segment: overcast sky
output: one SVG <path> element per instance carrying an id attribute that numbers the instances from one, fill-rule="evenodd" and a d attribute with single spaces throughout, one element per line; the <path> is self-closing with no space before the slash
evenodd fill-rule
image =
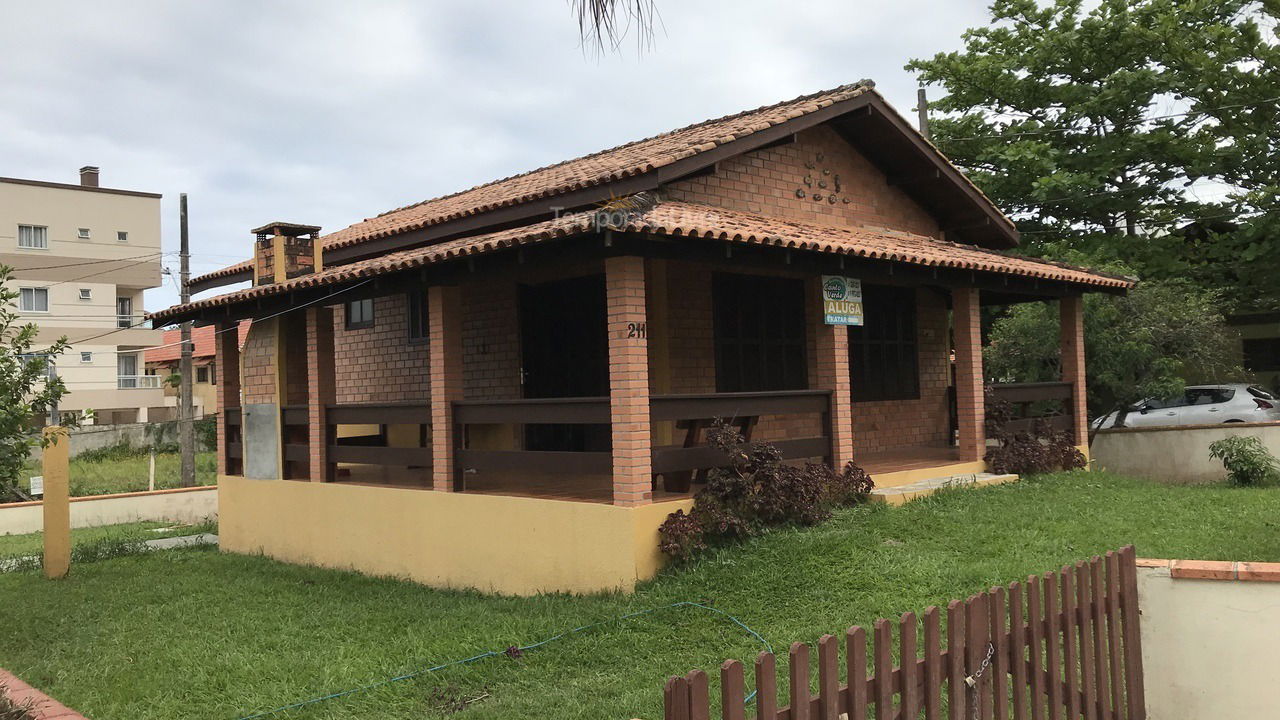
<path id="1" fill-rule="evenodd" d="M 189 193 L 194 274 L 206 272 L 251 256 L 250 228 L 275 220 L 321 225 L 330 232 L 380 212 L 718 116 L 871 77 L 900 112 L 911 113 L 917 84 L 902 68 L 908 59 L 958 48 L 963 30 L 986 22 L 985 3 L 970 0 L 873 2 L 842 0 L 655 0 L 663 20 L 650 49 L 640 54 L 632 43 L 601 57 L 583 51 L 566 0 L 329 2 L 163 2 L 146 0 L 78 2 L 0 0 L 0 175 L 76 183 L 81 165 L 100 165 L 103 186 L 162 192 L 164 249 L 177 253 L 177 194 Z M 148 310 L 177 302 L 176 288 L 148 291 Z M 177 255 L 166 255 L 165 264 L 177 271 Z"/>

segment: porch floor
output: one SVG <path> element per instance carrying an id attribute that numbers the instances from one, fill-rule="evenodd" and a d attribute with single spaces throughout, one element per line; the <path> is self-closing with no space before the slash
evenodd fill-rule
<path id="1" fill-rule="evenodd" d="M 610 477 L 602 475 L 571 475 L 527 473 L 517 475 L 491 474 L 486 476 L 466 475 L 466 493 L 523 497 L 608 504 L 612 502 L 612 482 Z M 428 471 L 369 465 L 350 465 L 342 464 L 337 483 L 392 487 L 428 489 L 432 486 Z M 692 498 L 692 493 L 668 492 L 660 488 L 653 493 L 653 503 Z"/>
<path id="2" fill-rule="evenodd" d="M 948 446 L 909 446 L 887 450 L 867 452 L 855 451 L 854 462 L 872 475 L 925 469 L 959 463 L 960 459 L 959 449 Z"/>

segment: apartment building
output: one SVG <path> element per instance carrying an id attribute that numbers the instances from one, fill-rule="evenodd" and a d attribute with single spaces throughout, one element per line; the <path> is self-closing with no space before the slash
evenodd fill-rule
<path id="1" fill-rule="evenodd" d="M 145 374 L 143 350 L 162 343 L 163 333 L 144 324 L 143 291 L 161 284 L 160 194 L 100 187 L 98 167 L 82 167 L 78 184 L 0 177 L 0 264 L 13 267 L 18 310 L 23 319 L 39 326 L 38 346 L 51 343 L 65 335 L 72 346 L 54 360 L 54 367 L 69 391 L 59 406 L 62 411 L 93 410 L 97 424 L 146 421 L 150 410 L 167 405 L 159 376 Z"/>

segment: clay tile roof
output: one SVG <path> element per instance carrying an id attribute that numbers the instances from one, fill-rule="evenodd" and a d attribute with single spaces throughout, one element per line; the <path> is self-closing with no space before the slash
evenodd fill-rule
<path id="1" fill-rule="evenodd" d="M 820 225 L 796 222 L 693 203 L 662 201 L 648 210 L 631 216 L 624 224 L 612 226 L 614 230 L 773 246 L 883 260 L 922 266 L 961 269 L 1036 278 L 1090 287 L 1124 289 L 1132 287 L 1134 280 L 1053 262 L 1023 257 L 903 232 Z M 582 212 L 516 228 L 396 252 L 327 269 L 274 284 L 258 286 L 162 310 L 150 316 L 160 322 L 195 311 L 262 298 L 299 289 L 346 283 L 471 255 L 482 254 L 598 230 L 595 212 Z"/>
<path id="2" fill-rule="evenodd" d="M 181 329 L 166 330 L 160 345 L 145 351 L 144 357 L 145 363 L 166 363 L 181 360 Z M 193 358 L 198 360 L 215 357 L 214 339 L 216 330 L 213 325 L 192 328 Z M 241 322 L 238 327 L 238 341 L 242 346 L 252 321 L 247 320 Z"/>
<path id="3" fill-rule="evenodd" d="M 326 249 L 340 248 L 391 235 L 417 230 L 444 222 L 639 175 L 829 106 L 873 91 L 870 81 L 855 83 L 696 124 L 433 199 L 389 211 L 321 237 Z M 251 262 L 246 261 L 194 278 L 194 284 L 238 274 L 251 269 Z"/>

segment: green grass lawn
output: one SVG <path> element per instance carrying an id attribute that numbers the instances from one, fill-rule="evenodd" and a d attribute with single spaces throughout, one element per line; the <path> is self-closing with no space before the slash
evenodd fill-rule
<path id="1" fill-rule="evenodd" d="M 69 464 L 71 496 L 81 496 L 143 491 L 148 490 L 149 457 L 144 451 L 112 451 L 89 453 L 82 457 L 73 458 Z M 180 454 L 171 452 L 156 454 L 156 489 L 179 488 Z M 198 452 L 196 456 L 196 481 L 199 486 L 216 484 L 216 455 L 212 452 Z M 42 474 L 40 462 L 28 463 L 26 475 L 18 483 L 26 490 L 29 486 L 29 476 Z"/>
<path id="2" fill-rule="evenodd" d="M 136 540 L 147 540 L 193 534 L 204 532 L 216 532 L 216 525 L 187 525 L 157 522 L 132 523 L 76 529 L 71 530 L 73 545 L 111 540 L 125 541 Z M 10 535 L 0 535 L 0 558 L 18 555 L 35 555 L 43 552 L 43 533 L 37 532 L 28 534 Z"/>
<path id="3" fill-rule="evenodd" d="M 821 528 L 783 531 L 710 555 L 691 567 L 670 570 L 629 596 L 507 598 L 433 590 L 411 584 L 195 549 L 112 559 L 75 567 L 69 580 L 49 583 L 33 572 L 0 575 L 0 665 L 95 719 L 239 718 L 272 707 L 373 682 L 409 670 L 542 639 L 576 626 L 687 599 L 711 603 L 756 629 L 777 649 L 908 610 L 917 610 L 1129 543 L 1149 557 L 1280 561 L 1280 488 L 1170 487 L 1095 472 L 1041 477 L 994 488 L 952 491 L 898 508 L 875 506 L 849 509 Z M 446 716 L 462 699 L 482 697 L 457 715 L 478 719 L 548 716 L 594 720 L 661 717 L 661 686 L 667 676 L 699 667 L 712 672 L 725 657 L 752 658 L 759 648 L 742 630 L 710 613 L 688 608 L 664 611 L 558 640 L 517 660 L 499 657 L 315 705 L 282 717 L 412 719 Z M 520 528 L 493 528 L 510 534 L 512 552 L 519 552 Z"/>

